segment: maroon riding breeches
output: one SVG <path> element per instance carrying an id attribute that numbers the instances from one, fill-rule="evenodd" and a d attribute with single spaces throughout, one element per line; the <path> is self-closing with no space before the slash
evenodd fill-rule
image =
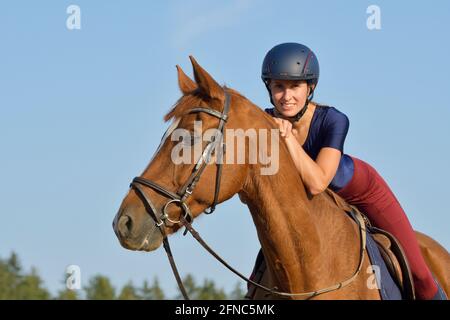
<path id="1" fill-rule="evenodd" d="M 387 184 L 374 168 L 367 163 L 359 159 L 352 157 L 354 164 L 354 175 L 348 184 L 337 193 L 349 203 L 355 206 L 368 217 L 370 221 L 374 226 L 387 231 L 395 236 L 398 240 L 403 248 L 408 259 L 413 277 L 417 299 L 431 299 L 436 293 L 438 289 L 434 281 L 433 276 L 425 262 L 420 250 L 418 242 L 414 231 L 405 213 L 397 199 Z"/>

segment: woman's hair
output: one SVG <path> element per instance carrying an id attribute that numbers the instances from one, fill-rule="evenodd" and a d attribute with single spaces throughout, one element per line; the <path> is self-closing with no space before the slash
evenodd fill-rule
<path id="1" fill-rule="evenodd" d="M 302 82 L 306 82 L 308 87 L 309 88 L 314 90 L 315 89 L 315 85 L 314 81 L 308 80 L 290 80 L 288 81 Z M 270 83 L 271 85 L 272 80 L 277 80 L 275 79 L 267 79 L 266 82 L 269 89 L 270 87 Z"/>

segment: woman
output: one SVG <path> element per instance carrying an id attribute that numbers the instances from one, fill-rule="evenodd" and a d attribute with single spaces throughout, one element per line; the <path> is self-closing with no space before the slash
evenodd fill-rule
<path id="1" fill-rule="evenodd" d="M 354 205 L 368 217 L 372 224 L 393 234 L 400 242 L 408 258 L 418 299 L 446 299 L 445 294 L 435 281 L 423 258 L 414 232 L 400 204 L 386 183 L 373 167 L 361 160 L 343 153 L 343 148 L 349 125 L 347 116 L 333 107 L 321 105 L 312 102 L 313 94 L 319 80 L 319 65 L 315 54 L 306 46 L 295 43 L 284 43 L 274 47 L 266 54 L 262 68 L 262 78 L 269 92 L 271 102 L 275 107 L 265 111 L 273 116 L 279 126 L 281 135 L 284 139 L 298 171 L 308 191 L 313 195 L 317 195 L 329 187 L 349 203 Z M 260 254 L 257 264 L 261 262 L 262 258 Z M 255 265 L 254 275 L 257 268 Z"/>

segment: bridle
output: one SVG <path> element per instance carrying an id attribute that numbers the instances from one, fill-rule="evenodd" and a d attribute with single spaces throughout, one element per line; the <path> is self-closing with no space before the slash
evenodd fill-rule
<path id="1" fill-rule="evenodd" d="M 220 120 L 216 133 L 207 144 L 195 166 L 191 174 L 184 185 L 175 193 L 160 185 L 148 179 L 140 177 L 135 177 L 130 186 L 135 188 L 141 193 L 146 194 L 142 192 L 141 185 L 151 188 L 167 197 L 171 199 L 164 205 L 162 215 L 155 219 L 157 227 L 161 227 L 167 220 L 173 224 L 178 224 L 182 220 L 174 221 L 169 218 L 167 211 L 169 204 L 176 203 L 180 204 L 185 213 L 183 218 L 191 223 L 193 219 L 190 209 L 185 202 L 192 193 L 204 170 L 209 163 L 212 155 L 220 146 L 221 148 L 216 155 L 217 159 L 223 154 L 224 146 L 222 139 L 223 135 L 224 126 L 228 118 L 228 114 L 230 106 L 230 98 L 229 93 L 225 92 L 225 103 L 223 113 L 210 108 L 198 107 L 193 108 L 186 114 L 190 114 L 203 112 L 216 117 Z M 209 211 L 205 211 L 206 214 L 210 214 L 215 211 L 219 196 L 222 171 L 222 161 L 217 161 L 216 183 L 214 199 Z M 150 199 L 146 199 L 151 209 L 155 209 Z"/>
<path id="2" fill-rule="evenodd" d="M 349 284 L 354 280 L 361 270 L 364 258 L 364 253 L 366 245 L 366 232 L 364 220 L 360 213 L 352 207 L 352 214 L 359 225 L 360 235 L 360 259 L 358 267 L 354 274 L 348 279 L 330 287 L 312 292 L 300 293 L 290 293 L 277 291 L 277 287 L 272 288 L 268 288 L 247 278 L 232 267 L 213 250 L 208 245 L 200 236 L 198 232 L 192 227 L 193 217 L 186 201 L 192 193 L 204 170 L 209 163 L 215 151 L 217 167 L 214 199 L 209 211 L 205 211 L 206 214 L 210 214 L 215 210 L 218 200 L 222 171 L 222 161 L 218 158 L 222 156 L 226 146 L 223 142 L 223 133 L 225 124 L 228 119 L 228 114 L 230 107 L 230 95 L 224 87 L 225 100 L 223 111 L 220 112 L 208 107 L 207 108 L 199 106 L 191 109 L 187 114 L 198 113 L 203 112 L 215 117 L 220 120 L 216 133 L 213 137 L 212 141 L 208 142 L 186 183 L 175 193 L 160 185 L 148 179 L 141 177 L 135 177 L 129 186 L 135 190 L 140 197 L 144 205 L 146 210 L 155 222 L 155 226 L 159 229 L 163 237 L 163 245 L 169 260 L 170 264 L 179 287 L 184 299 L 189 300 L 188 296 L 181 279 L 172 254 L 167 234 L 165 230 L 165 226 L 169 227 L 178 224 L 185 227 L 184 236 L 189 231 L 196 240 L 211 254 L 226 267 L 238 276 L 247 282 L 271 294 L 288 297 L 295 296 L 301 296 L 307 299 L 321 294 L 339 289 Z M 164 205 L 160 216 L 157 215 L 157 211 L 155 206 L 144 190 L 144 187 L 148 187 L 170 199 Z M 184 213 L 179 218 L 179 220 L 172 220 L 167 213 L 167 208 L 172 203 L 180 205 Z"/>
<path id="3" fill-rule="evenodd" d="M 170 248 L 167 235 L 163 226 L 169 226 L 168 221 L 172 224 L 182 224 L 186 226 L 185 235 L 189 229 L 186 225 L 187 222 L 190 225 L 193 221 L 192 213 L 186 203 L 186 201 L 192 193 L 204 170 L 208 164 L 214 151 L 220 148 L 219 152 L 216 152 L 217 167 L 214 199 L 209 211 L 205 211 L 206 215 L 214 212 L 218 201 L 222 171 L 222 162 L 217 158 L 222 155 L 225 146 L 222 140 L 224 127 L 227 120 L 230 107 L 230 94 L 224 90 L 225 94 L 225 101 L 222 113 L 211 108 L 207 108 L 199 106 L 191 109 L 187 114 L 198 113 L 203 112 L 215 117 L 220 120 L 215 136 L 212 137 L 212 141 L 208 142 L 186 183 L 175 193 L 160 185 L 148 179 L 141 177 L 135 177 L 130 185 L 131 188 L 135 189 L 143 201 L 147 211 L 154 220 L 163 237 L 163 244 L 167 254 L 175 276 L 181 291 L 186 300 L 188 297 L 178 273 Z M 158 217 L 156 208 L 151 200 L 144 191 L 143 186 L 148 187 L 170 199 L 163 207 L 162 214 Z M 173 203 L 180 205 L 184 213 L 179 220 L 172 220 L 167 213 L 168 206 Z"/>

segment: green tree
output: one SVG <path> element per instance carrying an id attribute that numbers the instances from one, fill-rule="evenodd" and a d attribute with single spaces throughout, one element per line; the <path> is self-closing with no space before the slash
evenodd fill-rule
<path id="1" fill-rule="evenodd" d="M 77 292 L 75 290 L 65 289 L 59 291 L 55 299 L 60 300 L 79 300 L 79 296 Z"/>
<path id="2" fill-rule="evenodd" d="M 18 256 L 15 252 L 12 252 L 7 262 L 8 270 L 12 273 L 18 275 L 21 273 L 22 269 Z"/>
<path id="3" fill-rule="evenodd" d="M 190 299 L 205 300 L 220 300 L 227 299 L 227 295 L 225 293 L 223 289 L 218 289 L 215 284 L 213 280 L 205 279 L 202 286 L 197 286 L 194 277 L 190 274 L 188 274 L 183 281 L 186 291 Z M 181 292 L 177 295 L 176 299 L 183 299 Z"/>
<path id="4" fill-rule="evenodd" d="M 76 300 L 80 299 L 78 292 L 75 290 L 68 289 L 66 283 L 70 275 L 68 274 L 64 274 L 64 276 L 62 282 L 64 289 L 58 291 L 57 295 L 55 298 L 55 299 L 60 300 Z"/>
<path id="5" fill-rule="evenodd" d="M 8 259 L 0 259 L 0 299 L 51 299 L 50 294 L 43 285 L 43 282 L 39 276 L 37 270 L 33 267 L 30 273 L 24 273 L 17 254 L 13 252 Z M 218 300 L 227 299 L 227 295 L 222 288 L 217 288 L 213 280 L 205 279 L 202 285 L 198 286 L 193 276 L 189 274 L 184 278 L 183 282 L 189 297 L 192 299 L 207 300 Z M 125 300 L 145 299 L 152 300 L 160 300 L 165 299 L 165 295 L 160 286 L 158 279 L 155 277 L 151 286 L 146 279 L 141 288 L 136 288 L 130 280 L 121 290 L 118 299 Z M 84 287 L 87 299 L 92 300 L 111 300 L 116 298 L 116 292 L 110 281 L 107 277 L 100 275 L 96 275 L 89 280 L 88 286 Z M 80 299 L 79 292 L 65 288 L 57 292 L 55 299 L 66 300 L 73 300 Z M 241 299 L 245 296 L 238 282 L 235 287 L 231 292 L 229 296 L 230 299 Z M 181 292 L 174 298 L 179 299 L 183 299 Z M 65 275 L 63 283 L 65 287 L 68 275 Z"/>
<path id="6" fill-rule="evenodd" d="M 143 285 L 141 289 L 140 290 L 140 295 L 142 299 L 147 300 L 163 300 L 165 299 L 165 295 L 159 284 L 159 280 L 155 277 L 153 281 L 153 282 L 152 286 L 149 286 L 149 284 L 147 280 L 145 280 Z"/>
<path id="7" fill-rule="evenodd" d="M 22 277 L 20 282 L 16 289 L 16 299 L 20 299 L 22 300 L 26 299 L 41 300 L 45 300 L 50 298 L 50 294 L 43 286 L 43 281 L 39 276 L 36 269 L 33 267 L 30 274 L 27 274 Z"/>
<path id="8" fill-rule="evenodd" d="M 115 299 L 115 289 L 111 284 L 109 278 L 101 275 L 96 275 L 89 280 L 88 286 L 84 288 L 86 295 L 87 300 L 111 300 Z"/>
<path id="9" fill-rule="evenodd" d="M 3 261 L 5 260 L 0 259 L 0 300 L 13 299 L 15 298 L 15 289 L 17 285 L 18 281 L 19 275 L 18 273 L 11 270 L 11 266 L 8 261 Z"/>
<path id="10" fill-rule="evenodd" d="M 234 300 L 240 300 L 244 299 L 246 293 L 242 290 L 241 283 L 239 282 L 237 282 L 234 288 L 229 295 L 229 299 Z"/>
<path id="11" fill-rule="evenodd" d="M 202 286 L 198 288 L 197 293 L 196 299 L 203 300 L 222 300 L 227 299 L 227 297 L 223 289 L 220 289 L 216 288 L 214 281 L 206 279 L 205 279 Z"/>
<path id="12" fill-rule="evenodd" d="M 136 288 L 133 285 L 131 281 L 130 281 L 123 287 L 119 295 L 118 299 L 121 300 L 136 300 L 141 299 L 138 293 Z"/>
<path id="13" fill-rule="evenodd" d="M 28 274 L 23 273 L 21 265 L 17 254 L 13 252 L 9 258 L 5 261 L 0 258 L 0 299 L 50 299 L 50 294 L 43 286 L 43 282 L 39 276 L 36 269 L 32 268 L 30 273 Z"/>
<path id="14" fill-rule="evenodd" d="M 182 281 L 183 284 L 185 288 L 187 294 L 190 299 L 196 299 L 195 297 L 197 296 L 198 292 L 198 288 L 195 282 L 195 278 L 190 274 L 187 274 L 185 278 Z M 179 300 L 184 299 L 178 286 L 177 287 L 179 293 L 176 297 L 175 299 Z"/>

